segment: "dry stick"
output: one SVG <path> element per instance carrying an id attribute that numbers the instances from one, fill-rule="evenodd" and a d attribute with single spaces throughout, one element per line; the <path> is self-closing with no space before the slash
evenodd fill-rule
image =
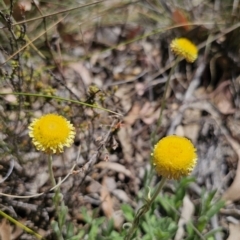
<path id="1" fill-rule="evenodd" d="M 8 56 L 7 60 L 0 65 L 0 67 L 2 66 L 14 57 L 19 53 L 24 50 L 24 49 L 30 45 L 35 41 L 46 33 L 47 30 L 48 31 L 54 27 L 64 19 L 67 15 L 61 18 L 56 22 L 48 28 L 47 29 L 45 32 L 45 30 L 36 37 L 35 38 L 31 40 L 26 44 L 22 47 L 9 57 Z"/>
<path id="2" fill-rule="evenodd" d="M 45 37 L 48 48 L 54 62 L 63 80 L 65 80 L 65 77 L 62 70 L 62 66 L 61 61 L 62 63 L 62 57 L 59 45 L 58 43 L 58 48 L 57 46 L 60 62 L 60 63 L 57 61 L 54 55 L 52 50 L 48 39 L 47 28 L 46 17 L 45 19 L 44 15 L 38 5 L 39 4 L 36 4 L 35 0 L 33 0 L 33 2 L 35 5 L 35 6 L 40 13 L 43 17 L 43 20 L 45 32 Z M 61 80 L 54 76 L 54 75 L 49 69 L 50 74 L 53 76 L 55 80 L 59 81 L 61 85 L 62 85 L 78 100 L 80 100 L 78 96 Z"/>
<path id="3" fill-rule="evenodd" d="M 62 70 L 62 66 L 61 61 L 62 63 L 62 57 L 61 52 L 58 45 L 58 51 L 59 55 L 60 63 L 57 61 L 54 55 L 52 50 L 48 39 L 47 28 L 46 18 L 42 16 L 44 16 L 44 15 L 41 10 L 37 3 L 36 5 L 36 3 L 35 0 L 33 0 L 33 2 L 35 6 L 43 18 L 43 21 L 45 33 L 45 37 L 48 48 L 52 58 L 63 80 L 65 80 L 65 77 Z M 79 100 L 78 96 L 69 88 L 61 81 L 60 80 L 60 84 L 64 86 L 77 100 Z"/>
<path id="4" fill-rule="evenodd" d="M 76 10 L 77 9 L 82 8 L 93 5 L 107 1 L 109 0 L 103 0 L 95 2 L 82 5 L 75 7 L 60 11 L 54 13 L 48 14 L 41 16 L 33 18 L 26 20 L 25 20 L 12 24 L 12 26 L 18 25 L 33 21 L 48 17 L 51 17 L 62 13 L 66 13 L 70 11 Z"/>
<path id="5" fill-rule="evenodd" d="M 34 44 L 30 43 L 31 46 L 37 53 L 41 58 L 45 59 L 45 56 L 38 50 Z M 30 41 L 27 35 L 25 33 L 25 38 L 28 43 Z M 15 24 L 11 22 L 10 25 L 11 29 Z M 7 9 L 7 7 L 4 3 L 4 1 L 1 2 L 4 4 L 5 9 Z M 0 29 L 5 28 L 7 27 L 5 25 L 4 27 L 0 27 Z M 15 21 L 12 15 L 11 18 L 11 20 L 12 18 L 14 22 Z M 17 28 L 18 30 L 21 28 Z"/>
<path id="6" fill-rule="evenodd" d="M 6 175 L 3 179 L 0 180 L 0 183 L 3 183 L 11 174 L 13 170 L 14 166 L 14 161 L 12 158 L 10 164 L 8 171 Z"/>
<path id="7" fill-rule="evenodd" d="M 47 45 L 49 49 L 49 51 L 52 57 L 54 62 L 58 69 L 58 70 L 61 74 L 63 77 L 61 66 L 60 67 L 56 60 L 53 53 L 48 39 L 47 28 L 46 18 L 42 16 L 44 16 L 44 15 L 41 10 L 39 6 L 37 5 L 39 4 L 36 4 L 35 0 L 32 0 L 32 1 L 39 12 L 43 18 L 44 27 L 45 31 L 45 37 Z M 59 57 L 60 57 L 60 61 L 62 61 L 62 57 L 60 52 Z"/>
<path id="8" fill-rule="evenodd" d="M 217 214 L 215 214 L 210 220 L 213 228 L 213 232 L 215 229 L 219 229 L 219 226 L 218 221 L 219 223 L 217 216 Z M 215 236 L 215 240 L 222 240 L 223 238 L 222 239 L 222 234 L 219 232 L 217 232 L 213 235 Z"/>

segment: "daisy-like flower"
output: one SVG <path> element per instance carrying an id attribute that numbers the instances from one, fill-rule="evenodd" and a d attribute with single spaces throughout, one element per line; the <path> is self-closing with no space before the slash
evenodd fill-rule
<path id="1" fill-rule="evenodd" d="M 152 154 L 153 158 L 153 164 L 157 173 L 162 176 L 169 179 L 179 179 L 180 177 L 187 176 L 191 173 L 197 162 L 197 157 L 196 150 L 190 140 L 186 138 L 178 136 L 172 135 L 173 136 L 168 136 L 161 139 L 155 146 Z"/>
<path id="2" fill-rule="evenodd" d="M 197 59 L 198 55 L 198 50 L 195 44 L 194 44 L 189 40 L 185 38 L 177 38 L 173 40 L 170 45 L 171 51 L 175 53 L 175 55 L 180 56 L 186 59 L 186 61 L 193 63 L 191 62 L 193 62 Z"/>
<path id="3" fill-rule="evenodd" d="M 61 116 L 56 114 L 48 114 L 36 119 L 35 118 L 29 126 L 29 135 L 32 139 L 32 141 L 35 146 L 37 150 L 42 151 L 48 154 L 57 154 L 63 152 L 63 147 L 70 147 L 74 140 L 75 134 L 75 130 L 72 124 L 68 120 Z"/>

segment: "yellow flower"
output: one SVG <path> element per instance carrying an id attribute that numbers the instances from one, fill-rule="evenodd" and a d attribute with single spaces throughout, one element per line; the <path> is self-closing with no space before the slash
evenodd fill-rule
<path id="1" fill-rule="evenodd" d="M 171 179 L 179 179 L 180 177 L 189 175 L 192 171 L 197 161 L 197 157 L 196 150 L 190 140 L 186 138 L 178 136 L 172 135 L 173 136 L 168 136 L 161 139 L 155 146 L 152 154 L 153 158 L 153 164 L 157 173 L 162 176 Z"/>
<path id="2" fill-rule="evenodd" d="M 29 135 L 32 139 L 33 143 L 37 149 L 37 150 L 42 151 L 49 154 L 53 154 L 63 152 L 63 147 L 70 147 L 74 140 L 75 134 L 75 130 L 72 124 L 63 117 L 56 114 L 48 114 L 33 120 L 29 127 Z"/>
<path id="3" fill-rule="evenodd" d="M 197 59 L 198 55 L 198 50 L 196 46 L 192 42 L 185 38 L 177 38 L 172 41 L 170 45 L 171 51 L 175 53 L 178 56 L 180 56 L 186 59 L 186 61 L 191 62 L 191 63 L 195 61 Z"/>

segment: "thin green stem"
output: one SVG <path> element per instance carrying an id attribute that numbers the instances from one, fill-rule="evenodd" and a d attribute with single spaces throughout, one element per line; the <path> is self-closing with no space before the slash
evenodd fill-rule
<path id="1" fill-rule="evenodd" d="M 178 57 L 175 62 L 172 68 L 171 69 L 167 79 L 164 91 L 163 97 L 161 103 L 161 108 L 158 120 L 157 122 L 155 131 L 152 131 L 151 138 L 151 142 L 153 147 L 156 143 L 156 135 L 158 132 L 160 126 L 162 122 L 163 110 L 165 109 L 166 103 L 166 95 L 168 90 L 171 77 L 175 69 L 175 68 L 180 60 L 182 58 Z"/>
<path id="2" fill-rule="evenodd" d="M 48 155 L 48 168 L 51 184 L 52 182 L 52 187 L 55 187 L 57 185 L 54 177 L 52 166 L 52 155 Z M 55 191 L 55 194 L 53 200 L 55 207 L 56 212 L 58 212 L 59 203 L 60 197 L 60 191 L 58 186 L 54 191 Z"/>
<path id="3" fill-rule="evenodd" d="M 108 109 L 100 107 L 96 105 L 94 105 L 79 101 L 70 99 L 64 98 L 58 96 L 54 96 L 41 94 L 29 93 L 21 92 L 3 93 L 0 92 L 0 95 L 10 95 L 27 96 L 31 96 L 47 98 L 59 100 L 73 103 L 82 105 L 88 107 L 94 108 L 108 112 L 119 116 L 123 116 L 119 113 L 117 113 Z"/>
<path id="4" fill-rule="evenodd" d="M 31 229 L 27 227 L 18 221 L 13 218 L 2 211 L 0 209 L 0 215 L 5 218 L 9 221 L 22 229 L 26 232 L 33 235 L 37 238 L 40 239 L 45 239 L 42 236 L 35 232 Z"/>
<path id="5" fill-rule="evenodd" d="M 60 204 L 61 199 L 61 195 L 59 187 L 58 186 L 55 190 L 55 195 L 54 193 L 53 201 L 56 213 L 57 213 L 58 220 L 59 234 L 61 234 L 60 239 L 61 240 L 65 239 L 62 237 L 62 224 L 60 224 L 60 220 L 61 216 L 60 215 L 59 207 L 63 207 Z M 54 176 L 52 166 L 52 155 L 48 155 L 48 169 L 50 178 L 52 185 L 52 187 L 55 187 L 57 185 Z"/>
<path id="6" fill-rule="evenodd" d="M 133 221 L 133 223 L 126 236 L 124 240 L 131 240 L 133 236 L 139 225 L 141 217 L 145 215 L 144 214 L 148 212 L 151 207 L 152 204 L 155 200 L 159 194 L 163 187 L 166 181 L 166 178 L 162 177 L 162 178 L 157 187 L 153 195 L 153 196 L 146 200 L 146 204 L 141 207 L 138 211 Z"/>
<path id="7" fill-rule="evenodd" d="M 50 177 L 51 183 L 52 183 L 52 187 L 55 187 L 56 186 L 56 182 L 54 176 L 52 166 L 52 155 L 48 155 L 48 169 Z"/>
<path id="8" fill-rule="evenodd" d="M 159 194 L 163 187 L 167 179 L 164 177 L 163 176 L 157 187 L 154 193 L 149 202 L 148 203 L 150 207 L 155 200 Z"/>

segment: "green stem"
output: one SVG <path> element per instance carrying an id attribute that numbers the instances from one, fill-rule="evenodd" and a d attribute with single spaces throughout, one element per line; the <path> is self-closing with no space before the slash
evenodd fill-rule
<path id="1" fill-rule="evenodd" d="M 48 95 L 33 93 L 18 92 L 6 93 L 0 92 L 0 95 L 9 95 L 26 96 L 33 96 L 37 97 L 48 98 L 63 101 L 69 102 L 81 105 L 92 108 L 94 108 L 108 112 L 119 116 L 123 116 L 121 115 L 123 114 L 117 113 L 106 108 L 101 107 L 96 105 L 83 102 L 76 100 L 74 100 L 57 96 L 53 95 Z"/>
<path id="2" fill-rule="evenodd" d="M 61 234 L 60 238 L 63 240 L 64 238 L 62 236 L 62 224 L 60 224 L 60 217 L 61 219 L 60 213 L 61 211 L 59 210 L 61 198 L 60 190 L 58 186 L 55 190 L 55 195 L 54 193 L 53 201 L 58 220 L 59 234 Z M 54 176 L 52 166 L 52 155 L 48 155 L 48 169 L 50 178 L 52 185 L 52 187 L 55 187 L 57 185 Z"/>
<path id="3" fill-rule="evenodd" d="M 48 169 L 50 178 L 52 185 L 52 187 L 55 187 L 57 185 L 54 177 L 52 166 L 52 155 L 49 155 L 48 158 Z M 53 200 L 55 207 L 56 212 L 58 212 L 58 210 L 60 199 L 60 191 L 58 186 L 54 191 L 55 191 L 55 193 L 53 199 Z"/>
<path id="4" fill-rule="evenodd" d="M 159 194 L 163 187 L 167 179 L 164 177 L 163 176 L 155 191 L 149 202 L 148 203 L 150 207 L 155 200 Z"/>
<path id="5" fill-rule="evenodd" d="M 18 221 L 13 218 L 2 211 L 0 209 L 0 215 L 5 218 L 10 222 L 14 224 L 22 229 L 26 232 L 33 235 L 37 238 L 39 239 L 43 239 L 43 237 L 37 233 L 35 232 L 31 229 L 27 227 Z"/>
<path id="6" fill-rule="evenodd" d="M 50 177 L 51 183 L 52 183 L 52 187 L 55 187 L 56 186 L 56 182 L 54 176 L 52 166 L 52 155 L 49 155 L 48 158 L 48 169 Z"/>
<path id="7" fill-rule="evenodd" d="M 139 225 L 141 217 L 145 215 L 144 214 L 148 212 L 148 211 L 151 207 L 152 203 L 154 202 L 156 198 L 159 194 L 163 187 L 166 181 L 166 178 L 162 177 L 162 178 L 157 187 L 153 195 L 149 200 L 148 198 L 146 204 L 141 207 L 138 211 L 133 221 L 133 223 L 126 236 L 124 240 L 131 240 L 133 236 Z"/>
<path id="8" fill-rule="evenodd" d="M 166 95 L 168 90 L 171 77 L 178 63 L 181 59 L 182 58 L 178 57 L 175 62 L 172 68 L 171 69 L 167 79 L 164 91 L 163 97 L 161 103 L 161 108 L 158 120 L 157 119 L 157 123 L 155 131 L 152 131 L 151 137 L 152 145 L 153 147 L 156 143 L 156 135 L 158 132 L 160 126 L 162 122 L 163 110 L 165 109 L 166 101 Z"/>

